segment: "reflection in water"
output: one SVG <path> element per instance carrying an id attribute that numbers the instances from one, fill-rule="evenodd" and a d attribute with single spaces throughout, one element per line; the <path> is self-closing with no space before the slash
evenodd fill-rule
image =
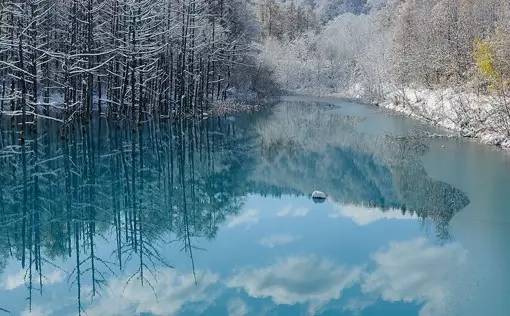
<path id="1" fill-rule="evenodd" d="M 126 283 L 136 280 L 153 288 L 151 275 L 157 266 L 170 266 L 161 256 L 157 242 L 168 242 L 169 232 L 175 234 L 174 240 L 181 243 L 193 266 L 193 237 L 214 238 L 218 225 L 227 215 L 238 211 L 243 196 L 238 185 L 240 165 L 231 154 L 232 150 L 242 145 L 236 138 L 233 124 L 211 121 L 199 125 L 192 122 L 177 122 L 173 124 L 148 124 L 142 128 L 108 125 L 99 120 L 90 125 L 74 126 L 69 129 L 66 139 L 57 139 L 55 130 L 40 134 L 25 142 L 18 144 L 17 135 L 2 133 L 3 144 L 1 163 L 1 237 L 2 256 L 18 258 L 21 266 L 26 271 L 25 280 L 29 293 L 29 306 L 35 290 L 42 291 L 46 272 L 55 258 L 66 258 L 76 262 L 68 277 L 72 285 L 77 287 L 77 300 L 79 311 L 83 310 L 81 288 L 85 281 L 91 288 L 91 295 L 95 296 L 114 272 L 114 266 L 120 270 L 129 265 L 132 272 Z M 112 257 L 101 257 L 96 250 L 98 240 L 113 232 L 116 247 Z"/>
<path id="2" fill-rule="evenodd" d="M 200 277 L 198 281 L 194 283 L 194 275 L 179 274 L 173 269 L 163 268 L 158 270 L 158 282 L 154 281 L 154 287 L 143 286 L 140 282 L 130 282 L 125 278 L 114 278 L 108 282 L 108 288 L 95 305 L 86 310 L 87 315 L 101 316 L 104 315 L 130 315 L 134 314 L 133 307 L 137 310 L 156 315 L 175 315 L 187 304 L 193 304 L 210 305 L 214 299 L 211 295 L 211 291 L 216 283 L 219 281 L 219 276 L 210 272 L 199 273 Z"/>
<path id="3" fill-rule="evenodd" d="M 376 207 L 367 207 L 355 205 L 337 205 L 337 207 L 329 216 L 333 218 L 344 217 L 349 218 L 358 225 L 363 226 L 368 225 L 381 220 L 389 220 L 393 219 L 404 220 L 415 220 L 419 217 L 415 214 L 401 212 L 401 211 L 396 209 L 384 210 L 380 208 Z"/>
<path id="4" fill-rule="evenodd" d="M 2 131 L 0 137 L 0 271 L 6 268 L 7 262 L 16 262 L 20 270 L 13 280 L 3 284 L 3 289 L 16 288 L 21 284 L 27 286 L 28 310 L 35 310 L 32 301 L 35 293 L 43 294 L 44 286 L 66 280 L 75 291 L 75 301 L 79 312 L 101 315 L 106 314 L 112 300 L 119 301 L 118 310 L 109 313 L 126 314 L 128 304 L 137 304 L 143 311 L 158 314 L 177 312 L 185 302 L 207 301 L 206 289 L 218 282 L 218 276 L 210 272 L 196 273 L 194 259 L 196 238 L 214 239 L 222 223 L 229 228 L 258 223 L 257 210 L 248 210 L 237 216 L 248 194 L 279 197 L 283 195 L 306 196 L 315 189 L 325 190 L 338 205 L 341 214 L 358 218 L 361 224 L 372 221 L 359 215 L 365 205 L 382 218 L 418 217 L 433 222 L 440 238 L 448 238 L 448 224 L 453 215 L 469 203 L 464 194 L 446 183 L 435 181 L 428 176 L 419 159 L 427 148 L 418 140 L 368 136 L 360 130 L 360 121 L 320 107 L 305 110 L 302 104 L 281 105 L 271 112 L 253 115 L 247 125 L 243 118 L 213 119 L 203 121 L 149 122 L 142 126 L 130 126 L 98 120 L 86 125 L 77 124 L 62 130 L 56 126 L 44 125 L 23 143 L 14 131 Z M 361 269 L 337 266 L 325 259 L 310 256 L 287 258 L 265 268 L 240 272 L 228 280 L 228 287 L 243 288 L 252 297 L 270 297 L 277 304 L 310 303 L 311 310 L 316 310 L 330 300 L 340 298 L 339 284 L 346 288 L 359 281 Z M 176 243 L 188 257 L 192 273 L 186 276 L 177 274 L 162 252 L 165 245 Z M 382 266 L 363 282 L 363 291 L 382 291 L 382 296 L 395 300 L 399 294 L 383 292 L 380 283 L 392 276 L 383 270 L 385 256 L 381 253 L 375 260 Z M 300 238 L 286 233 L 263 238 L 258 242 L 268 248 L 295 242 Z M 279 211 L 278 216 L 305 216 L 309 210 L 298 208 Z M 90 309 L 88 301 L 100 294 L 102 298 Z M 231 301 L 229 309 L 244 309 L 238 301 Z M 162 305 L 153 299 L 155 292 L 161 301 L 173 302 L 171 306 Z M 99 250 L 98 245 L 106 242 L 111 253 Z M 70 271 L 60 267 L 60 263 L 73 263 Z M 283 283 L 292 283 L 291 288 L 282 289 Z M 422 296 L 429 299 L 427 291 Z"/>
<path id="5" fill-rule="evenodd" d="M 311 192 L 317 188 L 327 192 L 335 200 L 344 204 L 365 205 L 385 210 L 401 210 L 404 215 L 409 212 L 423 218 L 432 219 L 437 227 L 437 231 L 441 238 L 448 238 L 448 224 L 454 214 L 469 203 L 467 196 L 460 191 L 445 183 L 433 180 L 427 174 L 420 160 L 427 147 L 417 138 L 392 138 L 385 136 L 376 137 L 360 132 L 360 118 L 342 116 L 335 108 L 328 111 L 321 108 L 311 111 L 309 105 L 296 104 L 292 106 L 278 108 L 271 117 L 261 122 L 258 127 L 264 154 L 254 173 L 256 180 L 275 186 L 286 187 L 302 193 Z"/>
<path id="6" fill-rule="evenodd" d="M 419 304 L 419 315 L 427 316 L 448 315 L 457 315 L 457 309 L 466 294 L 474 285 L 465 280 L 467 254 L 461 246 L 455 243 L 444 245 L 435 245 L 422 238 L 408 241 L 391 243 L 388 249 L 380 250 L 373 255 L 373 267 L 361 266 L 346 266 L 337 264 L 327 259 L 315 256 L 286 257 L 273 264 L 259 268 L 247 268 L 237 273 L 226 282 L 228 287 L 241 288 L 252 298 L 268 298 L 278 305 L 308 304 L 308 314 L 314 315 L 324 311 L 327 304 L 342 297 L 344 293 L 355 287 L 359 287 L 363 295 L 350 300 L 343 308 L 357 314 L 376 303 L 378 298 L 388 302 L 405 302 Z"/>
<path id="7" fill-rule="evenodd" d="M 464 249 L 456 243 L 440 246 L 433 245 L 422 238 L 404 242 L 392 243 L 387 250 L 377 252 L 373 258 L 376 264 L 375 270 L 368 273 L 362 283 L 363 292 L 379 294 L 386 301 L 398 301 L 417 302 L 423 304 L 419 315 L 443 315 L 448 314 L 448 310 L 455 302 L 455 295 L 454 288 L 458 286 L 455 282 L 463 279 L 465 273 L 464 269 L 467 255 Z"/>
<path id="8" fill-rule="evenodd" d="M 269 297 L 274 303 L 290 305 L 307 303 L 309 307 L 309 313 L 314 314 L 329 301 L 341 298 L 343 289 L 351 287 L 361 278 L 361 268 L 347 268 L 336 264 L 326 259 L 313 256 L 305 256 L 303 257 L 289 257 L 274 264 L 260 269 L 248 269 L 233 276 L 227 283 L 228 287 L 242 288 L 252 297 L 258 298 Z"/>

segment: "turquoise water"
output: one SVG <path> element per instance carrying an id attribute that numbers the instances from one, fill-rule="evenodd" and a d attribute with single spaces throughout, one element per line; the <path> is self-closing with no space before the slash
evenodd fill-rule
<path id="1" fill-rule="evenodd" d="M 99 120 L 71 127 L 66 137 L 59 126 L 44 123 L 23 142 L 4 125 L 0 140 L 0 306 L 6 314 L 61 315 L 466 315 L 507 315 L 510 308 L 510 156 L 494 149 L 454 138 L 433 138 L 428 135 L 448 133 L 374 108 L 344 101 L 293 97 L 261 112 L 198 122 L 147 122 L 141 126 Z M 315 203 L 309 196 L 315 189 L 328 193 L 327 202 Z"/>

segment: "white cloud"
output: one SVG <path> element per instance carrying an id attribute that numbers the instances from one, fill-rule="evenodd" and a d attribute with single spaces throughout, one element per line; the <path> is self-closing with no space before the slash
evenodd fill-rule
<path id="1" fill-rule="evenodd" d="M 292 243 L 299 239 L 299 237 L 288 234 L 274 234 L 276 235 L 271 235 L 260 239 L 259 243 L 263 246 L 270 248 L 274 248 L 280 246 L 281 246 Z"/>
<path id="2" fill-rule="evenodd" d="M 303 217 L 307 215 L 309 212 L 311 210 L 305 207 L 293 207 L 292 205 L 288 205 L 277 213 L 277 216 L 282 217 Z"/>
<path id="3" fill-rule="evenodd" d="M 236 298 L 229 301 L 227 306 L 228 314 L 230 316 L 244 316 L 248 314 L 248 308 L 246 304 L 243 300 L 239 298 Z"/>
<path id="4" fill-rule="evenodd" d="M 378 294 L 384 301 L 395 302 L 402 301 L 423 304 L 420 314 L 422 316 L 429 316 L 450 315 L 447 310 L 452 303 L 453 297 L 459 294 L 451 290 L 454 282 L 463 278 L 463 267 L 466 257 L 466 252 L 457 244 L 450 244 L 442 246 L 434 245 L 423 238 L 410 241 L 392 243 L 387 251 L 379 251 L 372 257 L 376 264 L 375 270 L 367 275 L 362 282 L 362 289 L 364 293 Z"/>
<path id="5" fill-rule="evenodd" d="M 400 210 L 396 209 L 391 209 L 385 211 L 379 208 L 371 208 L 349 204 L 350 205 L 338 205 L 329 216 L 333 218 L 343 217 L 352 219 L 351 220 L 355 223 L 360 226 L 364 226 L 381 220 L 413 220 L 417 219 L 417 215 L 412 215 L 408 213 L 404 215 Z"/>
<path id="6" fill-rule="evenodd" d="M 259 211 L 255 209 L 248 209 L 240 214 L 230 217 L 227 223 L 227 227 L 231 228 L 239 226 L 250 226 L 259 222 Z"/>
<path id="7" fill-rule="evenodd" d="M 360 276 L 361 270 L 339 266 L 328 260 L 314 256 L 305 256 L 301 257 L 290 257 L 279 261 L 272 265 L 257 269 L 243 270 L 229 280 L 227 284 L 230 288 L 243 288 L 249 296 L 256 298 L 271 298 L 274 303 L 287 305 L 300 304 L 308 304 L 311 312 L 323 306 L 331 300 L 340 298 L 343 290 L 357 282 Z"/>
<path id="8" fill-rule="evenodd" d="M 128 277 L 116 278 L 109 281 L 106 291 L 96 303 L 87 310 L 87 315 L 131 315 L 145 313 L 150 313 L 156 315 L 176 315 L 187 304 L 191 303 L 204 304 L 210 304 L 214 298 L 210 291 L 213 285 L 218 284 L 219 277 L 215 274 L 207 272 L 197 274 L 197 283 L 196 285 L 192 274 L 179 274 L 173 269 L 167 268 L 159 271 L 157 275 L 157 280 L 151 282 L 154 290 L 149 285 L 142 286 L 139 281 L 133 280 L 126 284 Z"/>

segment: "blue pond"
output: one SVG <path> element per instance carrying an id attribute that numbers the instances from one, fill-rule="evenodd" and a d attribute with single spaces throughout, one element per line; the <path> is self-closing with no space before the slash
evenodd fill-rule
<path id="1" fill-rule="evenodd" d="M 371 107 L 339 100 L 290 97 L 261 112 L 199 121 L 150 121 L 138 126 L 99 120 L 71 126 L 64 138 L 60 126 L 44 123 L 21 144 L 12 129 L 3 127 L 0 136 L 0 315 L 192 315 L 339 315 L 506 316 L 510 310 L 510 154 L 451 136 L 447 132 Z M 329 195 L 324 203 L 313 202 L 310 194 L 317 189 Z"/>

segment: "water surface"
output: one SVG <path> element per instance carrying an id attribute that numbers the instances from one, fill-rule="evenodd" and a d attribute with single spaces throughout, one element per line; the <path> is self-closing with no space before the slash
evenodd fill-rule
<path id="1" fill-rule="evenodd" d="M 258 113 L 198 121 L 148 122 L 141 126 L 99 120 L 71 127 L 67 135 L 57 126 L 45 122 L 21 144 L 13 131 L 3 126 L 0 142 L 0 307 L 13 314 L 56 315 L 473 315 L 506 315 L 510 307 L 510 256 L 508 252 L 510 220 L 510 156 L 494 149 L 453 138 L 432 138 L 427 135 L 448 133 L 374 108 L 338 100 L 288 98 L 275 106 Z M 314 203 L 309 196 L 315 189 L 329 194 L 326 203 Z"/>

